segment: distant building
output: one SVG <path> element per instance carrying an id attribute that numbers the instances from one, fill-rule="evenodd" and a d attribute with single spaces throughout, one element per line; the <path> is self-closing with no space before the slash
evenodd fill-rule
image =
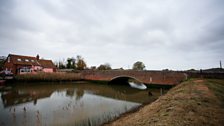
<path id="1" fill-rule="evenodd" d="M 4 63 L 3 69 L 7 71 L 10 71 L 14 74 L 24 74 L 29 73 L 46 72 L 54 72 L 56 71 L 56 67 L 51 60 L 39 59 L 39 55 L 38 55 L 35 57 L 29 56 L 25 56 L 19 55 L 9 54 Z"/>

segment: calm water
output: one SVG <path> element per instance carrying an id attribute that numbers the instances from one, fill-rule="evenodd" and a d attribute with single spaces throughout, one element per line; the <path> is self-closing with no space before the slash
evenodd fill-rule
<path id="1" fill-rule="evenodd" d="M 92 125 L 99 125 L 112 119 L 127 111 L 139 106 L 140 105 L 145 102 L 152 102 L 160 96 L 160 89 L 148 89 L 144 90 L 134 89 L 126 85 L 117 85 L 97 84 L 84 82 L 80 83 L 76 82 L 71 82 L 69 83 L 26 83 L 28 84 L 20 83 L 14 84 L 13 86 L 1 87 L 0 92 L 0 125 L 22 125 L 20 126 L 28 125 L 75 125 L 79 126 Z M 148 94 L 151 92 L 152 96 Z"/>

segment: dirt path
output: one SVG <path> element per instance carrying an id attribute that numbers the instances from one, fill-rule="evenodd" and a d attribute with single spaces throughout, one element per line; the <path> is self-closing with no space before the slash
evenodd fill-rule
<path id="1" fill-rule="evenodd" d="M 191 80 L 183 83 L 170 90 L 167 94 L 161 97 L 157 100 L 151 104 L 145 106 L 138 111 L 134 113 L 128 114 L 108 124 L 104 124 L 107 126 L 203 126 L 207 125 L 218 126 L 224 126 L 224 107 L 222 107 L 222 102 L 220 98 L 215 95 L 216 91 L 209 88 L 207 80 L 203 80 L 195 79 L 196 80 Z M 216 83 L 216 80 L 215 82 L 209 82 L 213 87 Z M 221 84 L 224 91 L 224 79 Z M 221 91 L 221 93 L 221 98 L 223 95 Z"/>

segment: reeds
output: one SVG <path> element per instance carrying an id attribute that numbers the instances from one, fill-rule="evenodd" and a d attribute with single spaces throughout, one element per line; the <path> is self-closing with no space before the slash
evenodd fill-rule
<path id="1" fill-rule="evenodd" d="M 47 73 L 41 72 L 39 73 L 33 74 L 29 74 L 17 75 L 15 78 L 15 80 L 20 81 L 74 81 L 81 80 L 81 76 L 80 73 L 64 73 L 60 72 L 52 73 Z"/>

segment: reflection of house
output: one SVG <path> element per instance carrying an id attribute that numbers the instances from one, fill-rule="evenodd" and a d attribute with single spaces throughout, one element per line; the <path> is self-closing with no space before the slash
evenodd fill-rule
<path id="1" fill-rule="evenodd" d="M 6 107 L 10 107 L 24 103 L 33 102 L 34 105 L 36 105 L 39 99 L 46 99 L 50 97 L 54 92 L 66 92 L 66 96 L 68 96 L 73 97 L 75 92 L 74 90 L 74 86 L 70 87 L 65 85 L 53 85 L 55 86 L 50 85 L 46 85 L 46 84 L 43 85 L 39 84 L 41 85 L 29 86 L 26 85 L 14 87 L 13 89 L 6 90 L 0 91 L 0 93 L 2 93 L 0 97 L 1 98 L 3 102 L 3 105 L 6 109 Z M 76 96 L 80 98 L 83 96 L 84 92 L 83 90 L 83 95 L 81 92 L 81 96 L 79 95 Z"/>
<path id="2" fill-rule="evenodd" d="M 41 71 L 44 72 L 54 72 L 56 71 L 56 67 L 55 66 L 51 60 L 39 59 L 39 55 L 38 55 L 35 57 L 27 56 L 23 56 L 19 55 L 9 54 L 4 64 L 4 70 L 9 71 L 10 71 L 14 74 L 34 73 Z"/>
<path id="3" fill-rule="evenodd" d="M 33 101 L 34 105 L 36 104 L 38 99 L 42 99 L 45 98 L 50 97 L 50 95 L 54 92 L 50 90 L 50 91 L 35 92 L 35 91 L 28 92 L 12 91 L 5 92 L 1 97 L 3 102 L 4 107 L 7 107 L 16 105 L 29 102 Z"/>

